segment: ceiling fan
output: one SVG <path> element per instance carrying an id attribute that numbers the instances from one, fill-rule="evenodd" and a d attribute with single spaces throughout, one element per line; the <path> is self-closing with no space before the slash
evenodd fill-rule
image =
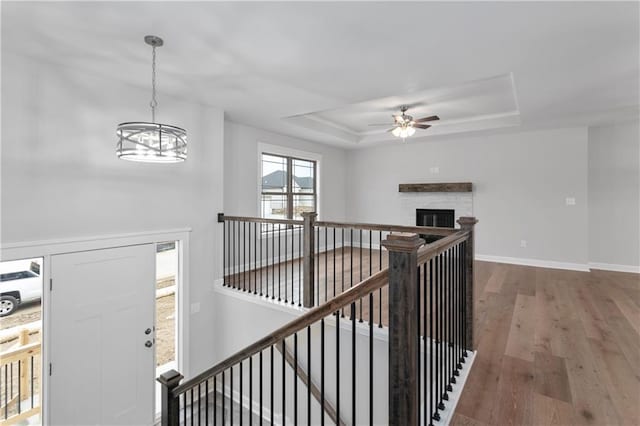
<path id="1" fill-rule="evenodd" d="M 405 106 L 401 106 L 400 109 L 401 114 L 394 115 L 392 116 L 394 120 L 393 127 L 387 131 L 390 132 L 395 136 L 404 139 L 413 135 L 416 131 L 416 129 L 427 129 L 432 126 L 427 124 L 421 124 L 427 122 L 439 120 L 437 115 L 415 119 L 406 113 L 409 107 Z M 370 124 L 370 126 L 387 126 L 390 124 Z"/>

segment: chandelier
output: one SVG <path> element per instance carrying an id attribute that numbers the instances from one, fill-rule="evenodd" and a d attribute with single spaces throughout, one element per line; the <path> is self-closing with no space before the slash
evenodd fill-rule
<path id="1" fill-rule="evenodd" d="M 116 155 L 122 159 L 132 161 L 158 163 L 175 163 L 185 161 L 187 157 L 187 139 L 186 130 L 179 127 L 155 122 L 155 110 L 158 104 L 156 97 L 156 47 L 163 46 L 163 41 L 160 37 L 149 35 L 144 38 L 146 43 L 152 47 L 152 96 L 150 104 L 151 110 L 151 122 L 128 122 L 120 123 L 117 128 L 118 141 L 116 148 Z"/>

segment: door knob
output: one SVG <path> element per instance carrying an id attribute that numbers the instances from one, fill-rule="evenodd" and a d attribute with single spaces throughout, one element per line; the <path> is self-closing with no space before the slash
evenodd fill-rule
<path id="1" fill-rule="evenodd" d="M 149 335 L 151 332 L 152 331 L 151 328 L 147 328 L 144 333 L 147 335 Z"/>
<path id="2" fill-rule="evenodd" d="M 150 348 L 153 344 L 151 340 L 147 340 L 145 343 L 145 346 L 148 348 Z"/>

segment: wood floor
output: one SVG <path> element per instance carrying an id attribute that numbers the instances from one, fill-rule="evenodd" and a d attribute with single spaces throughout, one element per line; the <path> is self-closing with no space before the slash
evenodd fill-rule
<path id="1" fill-rule="evenodd" d="M 600 271 L 580 272 L 481 262 L 475 262 L 475 336 L 477 356 L 453 419 L 452 425 L 640 425 L 640 275 Z M 348 248 L 345 253 L 336 253 L 337 265 L 333 275 L 333 252 L 328 252 L 328 261 L 322 254 L 319 259 L 319 301 L 333 297 L 333 276 L 337 282 L 336 295 L 342 291 L 343 276 L 346 288 L 360 280 L 360 264 L 364 265 L 364 277 L 368 276 L 369 257 L 374 261 L 373 273 L 378 270 L 378 252 L 374 250 L 370 255 L 365 251 L 361 262 L 358 249 L 351 254 Z M 379 297 L 374 298 L 374 321 L 387 323 L 387 294 L 383 290 L 382 307 L 379 311 Z M 297 284 L 298 263 L 294 261 L 291 280 Z M 265 283 L 273 272 L 267 267 L 264 271 Z M 366 302 L 362 310 L 365 320 L 369 316 Z M 382 260 L 384 268 L 387 263 L 386 255 Z M 299 298 L 299 292 L 288 290 Z"/>
<path id="2" fill-rule="evenodd" d="M 475 291 L 475 332 L 477 355 L 451 425 L 640 425 L 640 275 L 595 271 L 588 273 L 481 262 L 476 262 Z"/>

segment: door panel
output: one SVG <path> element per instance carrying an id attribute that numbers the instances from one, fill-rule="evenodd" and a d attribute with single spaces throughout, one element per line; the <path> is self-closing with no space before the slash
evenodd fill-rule
<path id="1" fill-rule="evenodd" d="M 146 347 L 145 342 L 154 340 L 154 332 L 145 335 L 146 328 L 154 330 L 155 276 L 155 248 L 153 244 L 139 245 L 51 256 L 51 275 L 53 279 L 53 288 L 51 292 L 51 352 L 52 374 L 50 380 L 50 419 L 52 425 L 147 425 L 153 423 L 155 354 L 154 347 Z"/>

